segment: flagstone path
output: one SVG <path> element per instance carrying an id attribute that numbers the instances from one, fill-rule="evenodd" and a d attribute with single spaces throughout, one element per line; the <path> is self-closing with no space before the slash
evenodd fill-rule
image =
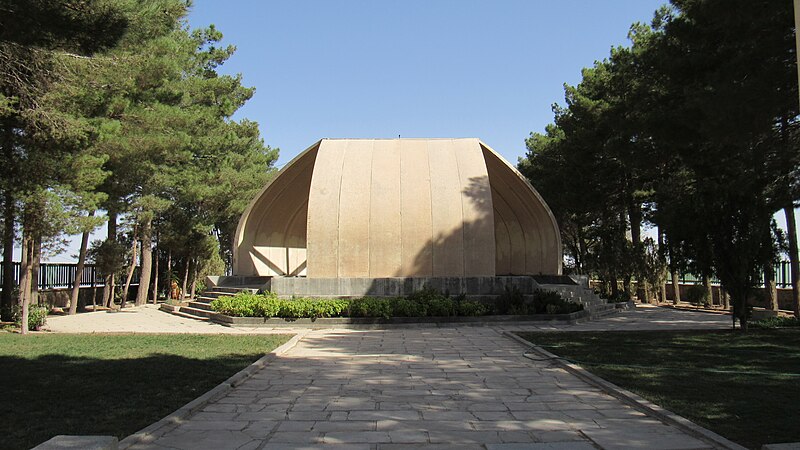
<path id="1" fill-rule="evenodd" d="M 631 407 L 549 361 L 536 361 L 523 357 L 524 346 L 502 335 L 498 326 L 375 330 L 309 330 L 293 349 L 278 357 L 251 378 L 151 442 L 135 444 L 131 449 L 314 449 L 318 448 L 379 449 L 405 448 L 514 450 L 519 449 L 689 449 L 714 448 L 712 443 L 704 442 Z M 639 309 L 599 321 L 570 326 L 541 324 L 524 329 L 562 329 L 579 330 L 624 329 L 717 328 L 729 326 L 727 316 L 650 308 Z M 56 322 L 52 327 L 61 330 L 67 328 Z M 201 323 L 203 331 L 216 326 Z M 191 328 L 190 324 L 174 326 Z"/>
<path id="2" fill-rule="evenodd" d="M 400 328 L 381 330 L 355 330 L 333 329 L 311 330 L 230 328 L 165 314 L 150 305 L 115 313 L 101 312 L 48 319 L 48 329 L 57 332 L 280 333 L 299 331 L 305 334 L 298 344 L 221 398 L 204 405 L 199 411 L 178 424 L 162 428 L 158 439 L 128 447 L 133 450 L 156 449 L 340 449 L 475 449 L 498 450 L 535 449 L 695 449 L 716 447 L 637 409 L 573 375 L 551 361 L 524 358 L 525 346 L 501 334 L 503 330 L 542 331 L 581 331 L 667 329 L 709 329 L 730 327 L 730 316 L 642 307 L 600 320 L 573 325 L 549 323 L 484 327 Z"/>

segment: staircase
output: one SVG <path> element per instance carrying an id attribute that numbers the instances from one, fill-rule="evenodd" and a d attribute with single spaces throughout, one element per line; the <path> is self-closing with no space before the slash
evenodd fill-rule
<path id="1" fill-rule="evenodd" d="M 214 312 L 211 307 L 210 303 L 217 298 L 224 296 L 232 296 L 243 291 L 248 291 L 254 293 L 258 292 L 261 286 L 249 285 L 241 286 L 217 286 L 197 297 L 194 301 L 190 301 L 188 306 L 182 306 L 178 309 L 170 311 L 173 314 L 189 318 L 207 321 Z"/>
<path id="2" fill-rule="evenodd" d="M 551 291 L 556 291 L 566 300 L 583 305 L 585 310 L 589 312 L 591 318 L 595 319 L 607 316 L 616 313 L 619 308 L 614 303 L 607 303 L 605 299 L 600 298 L 593 290 L 584 286 L 577 284 L 545 284 L 539 283 L 540 289 Z"/>

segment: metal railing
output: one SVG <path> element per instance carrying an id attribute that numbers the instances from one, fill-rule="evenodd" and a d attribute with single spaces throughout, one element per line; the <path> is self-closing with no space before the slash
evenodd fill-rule
<path id="1" fill-rule="evenodd" d="M 787 288 L 791 287 L 791 280 L 790 261 L 782 261 L 774 265 L 775 280 L 777 288 Z M 684 273 L 679 275 L 678 280 L 681 284 L 701 284 L 703 278 L 690 273 Z M 712 276 L 711 279 L 712 284 L 719 284 L 719 280 L 716 276 Z M 667 282 L 671 283 L 672 279 L 671 274 L 667 274 Z M 761 287 L 765 286 L 763 275 L 761 277 Z"/>
<path id="2" fill-rule="evenodd" d="M 77 272 L 77 263 L 43 263 L 40 265 L 37 283 L 39 290 L 71 288 L 76 278 Z M 80 287 L 93 287 L 104 286 L 104 280 L 94 264 L 86 264 L 80 277 Z M 13 262 L 13 277 L 15 285 L 19 285 L 21 264 L 20 262 Z M 137 285 L 139 282 L 139 267 L 135 267 L 131 284 Z M 2 290 L 3 275 L 0 271 L 0 290 Z"/>

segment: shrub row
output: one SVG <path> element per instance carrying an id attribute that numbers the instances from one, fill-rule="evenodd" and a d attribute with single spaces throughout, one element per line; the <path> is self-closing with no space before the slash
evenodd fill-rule
<path id="1" fill-rule="evenodd" d="M 353 299 L 319 299 L 309 298 L 279 299 L 274 293 L 256 294 L 244 292 L 215 299 L 211 304 L 212 309 L 227 316 L 242 317 L 316 318 L 329 317 L 371 317 L 375 318 L 410 317 L 480 316 L 492 313 L 497 314 L 537 314 L 544 313 L 555 314 L 575 312 L 582 309 L 582 305 L 565 301 L 557 293 L 549 291 L 538 291 L 532 301 L 527 301 L 516 291 L 507 291 L 496 303 L 493 307 L 474 300 L 467 300 L 464 296 L 450 297 L 428 287 L 403 298 L 385 298 L 365 297 Z"/>
<path id="2" fill-rule="evenodd" d="M 527 299 L 516 289 L 512 289 L 506 288 L 505 293 L 499 297 L 495 305 L 494 312 L 498 314 L 524 315 L 541 314 L 568 314 L 583 310 L 583 305 L 565 300 L 555 291 L 539 290 L 535 291 L 531 299 Z"/>
<path id="3" fill-rule="evenodd" d="M 754 321 L 749 324 L 750 328 L 767 329 L 777 328 L 794 327 L 800 327 L 800 320 L 794 317 L 789 317 L 782 316 L 778 317 L 772 317 L 763 319 L 758 321 Z"/>

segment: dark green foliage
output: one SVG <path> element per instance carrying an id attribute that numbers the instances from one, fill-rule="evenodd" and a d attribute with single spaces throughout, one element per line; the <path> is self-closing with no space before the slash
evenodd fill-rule
<path id="1" fill-rule="evenodd" d="M 800 319 L 793 317 L 789 317 L 782 316 L 778 317 L 772 317 L 752 322 L 751 325 L 753 328 L 760 329 L 785 328 L 786 327 L 800 327 Z"/>
<path id="2" fill-rule="evenodd" d="M 392 303 L 394 299 L 363 297 L 364 298 L 351 299 L 347 312 L 350 317 L 373 317 L 388 318 L 392 316 Z"/>
<path id="3" fill-rule="evenodd" d="M 531 298 L 527 299 L 522 295 L 518 289 L 507 287 L 505 293 L 498 298 L 495 304 L 495 314 L 502 314 L 520 315 L 537 314 L 567 314 L 579 311 L 583 309 L 583 305 L 567 301 L 562 298 L 558 292 L 545 290 L 537 290 Z"/>
<path id="4" fill-rule="evenodd" d="M 227 315 L 237 317 L 276 317 L 281 310 L 281 303 L 274 294 L 259 295 L 248 292 L 241 292 L 234 296 L 223 296 L 216 299 L 211 302 L 211 307 L 215 310 Z"/>
<path id="5" fill-rule="evenodd" d="M 64 1 L 40 0 L 1 0 L 0 5 L 0 40 L 14 43 L 18 45 L 40 48 L 57 48 L 84 54 L 90 54 L 116 43 L 128 28 L 128 19 L 121 10 L 110 2 L 94 0 L 68 0 Z"/>
<path id="6" fill-rule="evenodd" d="M 556 291 L 538 290 L 534 293 L 532 305 L 528 305 L 528 314 L 568 314 L 583 310 L 583 305 L 564 300 Z"/>
<path id="7" fill-rule="evenodd" d="M 512 288 L 506 287 L 504 293 L 499 296 L 495 302 L 494 309 L 494 314 L 524 314 L 527 309 L 525 306 L 525 301 L 520 291 L 516 288 Z"/>
<path id="8" fill-rule="evenodd" d="M 212 301 L 211 306 L 216 311 L 233 317 L 278 317 L 290 319 L 304 318 L 337 317 L 387 318 L 396 317 L 441 317 L 464 316 L 474 317 L 489 314 L 492 310 L 487 304 L 473 300 L 467 300 L 465 296 L 449 297 L 429 287 L 403 298 L 384 298 L 366 297 L 350 299 L 322 299 L 308 298 L 278 299 L 274 293 L 256 294 L 244 292 L 231 296 L 224 296 Z M 575 305 L 561 300 L 557 293 L 544 293 L 540 295 L 542 304 L 541 310 L 550 314 L 575 311 Z M 532 305 L 516 309 L 521 314 L 534 314 L 537 308 Z"/>
<path id="9" fill-rule="evenodd" d="M 338 299 L 313 299 L 299 298 L 301 299 L 283 300 L 276 300 L 280 306 L 277 317 L 288 318 L 304 318 L 339 317 L 346 310 L 350 303 L 346 300 Z M 264 317 L 271 317 L 266 315 L 261 315 Z"/>
<path id="10" fill-rule="evenodd" d="M 443 296 L 436 298 L 431 298 L 427 300 L 426 307 L 428 315 L 432 317 L 447 317 L 456 315 L 456 310 L 457 304 L 453 299 Z"/>
<path id="11" fill-rule="evenodd" d="M 692 304 L 699 306 L 708 303 L 708 291 L 704 286 L 700 285 L 691 285 L 687 290 L 685 294 L 686 300 Z"/>
<path id="12" fill-rule="evenodd" d="M 457 313 L 456 315 L 460 316 L 473 317 L 480 316 L 488 314 L 490 310 L 488 306 L 483 303 L 477 301 L 467 300 L 462 300 L 457 305 Z"/>
<path id="13" fill-rule="evenodd" d="M 606 298 L 608 303 L 622 303 L 630 301 L 631 297 L 629 293 L 622 291 L 618 291 L 615 296 L 612 294 L 607 296 L 601 295 L 602 298 Z"/>
<path id="14" fill-rule="evenodd" d="M 792 3 L 780 0 L 675 0 L 655 13 L 651 26 L 638 23 L 630 27 L 631 46 L 613 48 L 608 58 L 583 71 L 580 84 L 565 87 L 565 106 L 554 106 L 554 124 L 527 139 L 528 153 L 518 166 L 544 196 L 559 221 L 566 254 L 571 257 L 573 270 L 598 276 L 616 298 L 619 280 L 627 291 L 633 278 L 640 280 L 639 292 L 649 289 L 644 283 L 663 284 L 665 263 L 673 271 L 687 270 L 703 276 L 717 275 L 731 298 L 735 315 L 746 327 L 747 313 L 746 300 L 759 279 L 760 268 L 774 260 L 780 248 L 771 222 L 775 211 L 794 209 L 800 196 L 800 169 L 797 68 Z M 656 252 L 640 235 L 643 223 L 657 226 L 660 234 Z"/>
<path id="15" fill-rule="evenodd" d="M 425 303 L 407 298 L 397 298 L 393 303 L 393 312 L 395 317 L 424 317 L 428 315 Z"/>
<path id="16" fill-rule="evenodd" d="M 28 313 L 28 330 L 38 331 L 45 324 L 49 310 L 46 306 L 38 305 L 30 305 Z M 12 319 L 18 327 L 21 323 L 21 307 L 18 305 L 14 305 L 12 313 Z"/>

